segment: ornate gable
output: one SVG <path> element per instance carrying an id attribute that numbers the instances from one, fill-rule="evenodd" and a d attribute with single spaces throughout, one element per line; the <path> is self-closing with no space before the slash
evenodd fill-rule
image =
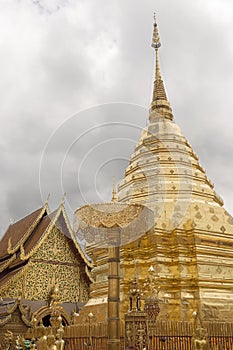
<path id="1" fill-rule="evenodd" d="M 82 253 L 81 249 L 75 241 L 71 230 L 68 224 L 68 219 L 62 204 L 53 214 L 44 216 L 27 241 L 20 248 L 17 255 L 17 259 L 4 271 L 5 277 L 1 280 L 0 290 L 1 296 L 7 298 L 16 298 L 20 295 L 29 300 L 48 300 L 49 294 L 54 283 L 58 285 L 60 292 L 59 299 L 63 302 L 76 302 L 81 301 L 83 302 L 88 300 L 90 280 L 86 272 L 87 261 Z"/>
<path id="2" fill-rule="evenodd" d="M 59 286 L 60 294 L 60 300 L 64 302 L 67 301 L 78 302 L 80 295 L 80 288 L 85 288 L 84 286 L 80 286 L 81 283 L 80 278 L 80 262 L 75 254 L 72 250 L 69 244 L 68 238 L 59 231 L 55 225 L 54 225 L 49 234 L 40 247 L 31 258 L 29 264 L 26 274 L 25 298 L 32 300 L 47 300 L 52 286 L 54 282 Z"/>

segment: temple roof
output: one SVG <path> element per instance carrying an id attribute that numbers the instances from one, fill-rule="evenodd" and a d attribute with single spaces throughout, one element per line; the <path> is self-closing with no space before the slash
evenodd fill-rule
<path id="1" fill-rule="evenodd" d="M 49 209 L 46 203 L 43 207 L 26 216 L 26 217 L 11 225 L 8 228 L 0 243 L 1 251 L 0 260 L 0 288 L 21 271 L 33 256 L 44 240 L 55 226 L 65 235 L 69 243 L 70 247 L 79 258 L 81 264 L 86 265 L 90 267 L 90 263 L 83 252 L 74 235 L 72 230 L 63 203 L 53 213 L 49 213 Z"/>
<path id="2" fill-rule="evenodd" d="M 14 223 L 9 225 L 8 229 L 5 233 L 0 242 L 0 261 L 5 257 L 9 256 L 8 247 L 10 242 L 10 250 L 13 251 L 18 248 L 20 244 L 24 243 L 24 242 L 31 233 L 33 229 L 39 222 L 43 216 L 48 214 L 48 208 L 46 203 L 44 206 L 31 213 L 25 217 Z"/>

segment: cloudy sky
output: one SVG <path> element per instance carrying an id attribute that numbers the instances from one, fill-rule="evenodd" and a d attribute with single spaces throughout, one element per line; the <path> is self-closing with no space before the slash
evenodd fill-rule
<path id="1" fill-rule="evenodd" d="M 67 193 L 67 210 L 70 215 L 79 206 L 88 202 L 98 202 L 110 199 L 113 176 L 117 181 L 122 177 L 130 155 L 140 134 L 140 129 L 146 125 L 152 90 L 154 63 L 154 53 L 150 46 L 152 34 L 153 12 L 156 11 L 162 45 L 160 55 L 162 73 L 177 122 L 199 156 L 201 163 L 214 183 L 217 191 L 224 200 L 226 208 L 233 214 L 233 123 L 232 119 L 233 101 L 233 2 L 229 0 L 148 0 L 142 1 L 124 0 L 0 0 L 0 93 L 1 97 L 0 112 L 1 121 L 0 136 L 0 156 L 1 166 L 0 189 L 0 235 L 2 235 L 11 220 L 15 221 L 41 205 L 50 192 L 50 206 L 52 210 L 58 206 L 64 192 Z"/>

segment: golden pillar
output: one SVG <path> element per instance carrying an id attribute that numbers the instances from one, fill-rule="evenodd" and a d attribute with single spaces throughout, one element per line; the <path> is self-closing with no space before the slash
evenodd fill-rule
<path id="1" fill-rule="evenodd" d="M 107 350 L 116 350 L 120 349 L 120 275 L 119 271 L 120 259 L 120 227 L 115 227 L 110 230 L 108 236 L 108 290 L 108 341 Z"/>

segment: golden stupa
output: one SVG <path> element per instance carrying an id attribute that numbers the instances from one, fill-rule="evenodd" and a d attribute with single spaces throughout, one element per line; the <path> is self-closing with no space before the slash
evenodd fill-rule
<path id="1" fill-rule="evenodd" d="M 233 305 L 233 219 L 223 207 L 223 201 L 214 190 L 214 186 L 207 176 L 190 144 L 183 135 L 179 127 L 175 124 L 171 107 L 169 103 L 161 75 L 159 61 L 159 49 L 161 45 L 156 21 L 155 20 L 152 45 L 156 53 L 155 81 L 148 126 L 144 129 L 132 155 L 128 166 L 125 171 L 125 176 L 118 186 L 117 201 L 121 203 L 130 203 L 141 204 L 148 207 L 154 211 L 154 225 L 146 232 L 139 235 L 135 232 L 135 238 L 121 246 L 121 278 L 120 282 L 121 300 L 121 315 L 127 312 L 129 290 L 135 274 L 145 296 L 148 277 L 153 278 L 153 283 L 158 292 L 161 310 L 159 315 L 160 319 L 191 320 L 194 312 L 198 311 L 204 319 L 216 321 L 232 321 Z M 106 319 L 107 291 L 108 272 L 107 267 L 107 248 L 96 244 L 87 244 L 87 253 L 91 256 L 94 266 L 92 271 L 93 281 L 91 288 L 91 297 L 84 309 L 94 311 L 98 319 Z"/>

